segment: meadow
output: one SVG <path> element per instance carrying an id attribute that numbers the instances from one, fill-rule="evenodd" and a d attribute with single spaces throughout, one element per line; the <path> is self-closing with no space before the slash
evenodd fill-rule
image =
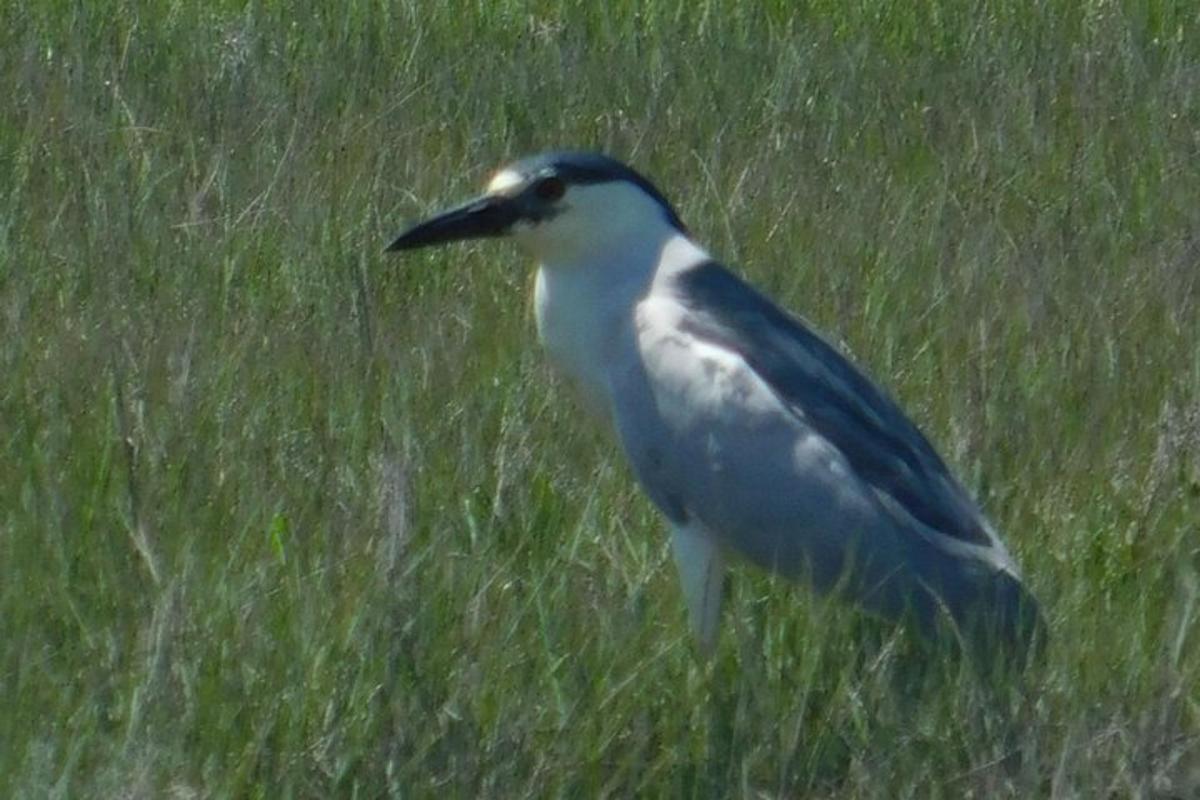
<path id="1" fill-rule="evenodd" d="M 1175 2 L 720 2 L 483 2 L 205 3 L 48 0 L 0 7 L 0 79 L 9 88 L 0 121 L 0 796 L 18 798 L 463 797 L 1198 798 L 1200 787 L 1200 11 Z M 382 250 L 408 222 L 476 191 L 506 159 L 562 147 L 605 150 L 651 176 L 710 250 L 829 335 L 899 399 L 994 519 L 1043 605 L 1051 635 L 1044 659 L 1018 680 L 987 687 L 954 656 L 923 664 L 908 633 L 744 567 L 730 581 L 723 638 L 711 664 L 696 657 L 661 523 L 613 445 L 544 363 L 529 314 L 530 265 L 512 247 L 464 245 L 396 259 Z"/>

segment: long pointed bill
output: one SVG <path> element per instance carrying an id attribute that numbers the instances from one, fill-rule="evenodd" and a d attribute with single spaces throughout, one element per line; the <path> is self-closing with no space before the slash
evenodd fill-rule
<path id="1" fill-rule="evenodd" d="M 437 215 L 412 227 L 397 238 L 387 247 L 387 251 L 409 250 L 453 241 L 504 236 L 520 215 L 512 198 L 486 195 Z"/>

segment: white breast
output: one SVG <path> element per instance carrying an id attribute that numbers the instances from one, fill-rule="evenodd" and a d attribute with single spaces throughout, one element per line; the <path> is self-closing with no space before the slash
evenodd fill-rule
<path id="1" fill-rule="evenodd" d="M 592 412 L 606 414 L 609 405 L 607 394 L 606 367 L 610 361 L 614 334 L 621 324 L 619 310 L 596 302 L 588 283 L 577 270 L 565 271 L 541 267 L 537 274 L 535 288 L 535 310 L 539 337 L 548 353 L 551 363 L 579 389 Z"/>
<path id="2" fill-rule="evenodd" d="M 607 417 L 611 405 L 609 394 L 609 376 L 629 359 L 636 359 L 635 311 L 639 302 L 646 297 L 657 277 L 708 257 L 703 251 L 676 231 L 665 242 L 656 245 L 613 249 L 631 256 L 617 261 L 560 266 L 541 264 L 537 274 L 535 288 L 535 309 L 539 336 L 549 355 L 552 364 L 577 385 L 590 409 Z"/>

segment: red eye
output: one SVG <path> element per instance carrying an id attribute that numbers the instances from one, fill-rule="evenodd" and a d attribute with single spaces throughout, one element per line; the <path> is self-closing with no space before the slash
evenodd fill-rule
<path id="1" fill-rule="evenodd" d="M 564 182 L 559 178 L 551 176 L 540 179 L 534 184 L 533 189 L 534 194 L 540 199 L 548 201 L 555 201 L 561 198 L 565 194 L 566 186 Z"/>

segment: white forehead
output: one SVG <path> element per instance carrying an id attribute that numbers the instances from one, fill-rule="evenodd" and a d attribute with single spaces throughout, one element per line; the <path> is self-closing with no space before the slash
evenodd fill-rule
<path id="1" fill-rule="evenodd" d="M 517 170 L 510 168 L 505 168 L 496 173 L 489 182 L 486 189 L 487 193 L 495 193 L 502 192 L 519 184 L 524 181 L 524 176 Z"/>

